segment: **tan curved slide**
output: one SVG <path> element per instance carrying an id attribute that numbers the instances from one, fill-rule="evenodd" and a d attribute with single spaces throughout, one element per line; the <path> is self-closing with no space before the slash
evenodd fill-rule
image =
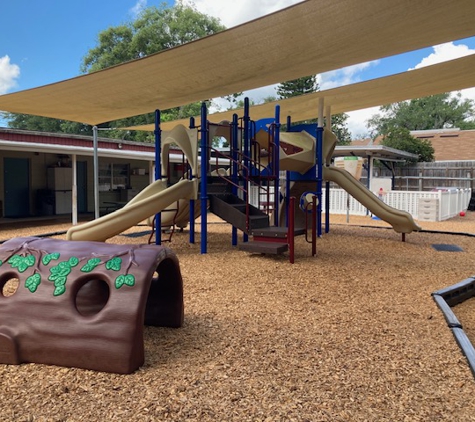
<path id="1" fill-rule="evenodd" d="M 370 210 L 376 216 L 392 225 L 393 229 L 399 233 L 409 233 L 422 229 L 414 221 L 412 217 L 409 213 L 394 208 L 389 206 L 382 201 L 349 173 L 342 169 L 336 168 L 332 166 L 323 166 L 323 178 L 336 183 L 345 190 L 364 206 Z"/>
<path id="2" fill-rule="evenodd" d="M 74 240 L 104 241 L 109 238 L 114 236 L 150 217 L 153 215 L 162 211 L 172 204 L 182 199 L 195 199 L 197 190 L 197 179 L 192 180 L 182 180 L 175 184 L 169 187 L 166 186 L 167 180 L 158 180 L 148 186 L 127 204 L 122 208 L 112 213 L 83 224 L 71 227 L 67 233 L 67 240 Z"/>
<path id="3" fill-rule="evenodd" d="M 162 227 L 168 227 L 174 225 L 184 229 L 189 223 L 189 199 L 197 199 L 194 197 L 191 198 L 187 197 L 185 198 L 181 198 L 171 203 L 159 212 L 162 212 L 161 221 Z M 163 190 L 167 185 L 167 181 L 164 179 L 157 181 L 146 187 L 127 203 L 124 208 L 131 206 L 135 203 Z M 200 217 L 200 205 L 198 201 L 195 204 L 195 218 Z M 151 219 L 155 213 L 153 215 L 148 217 L 148 224 L 152 225 Z"/>

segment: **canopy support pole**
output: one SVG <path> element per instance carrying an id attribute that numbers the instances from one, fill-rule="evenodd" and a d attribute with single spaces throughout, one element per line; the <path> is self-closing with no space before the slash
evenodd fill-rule
<path id="1" fill-rule="evenodd" d="M 93 126 L 93 164 L 94 172 L 93 176 L 94 180 L 94 207 L 95 219 L 99 218 L 100 215 L 99 210 L 99 180 L 98 147 L 98 130 L 97 126 Z"/>

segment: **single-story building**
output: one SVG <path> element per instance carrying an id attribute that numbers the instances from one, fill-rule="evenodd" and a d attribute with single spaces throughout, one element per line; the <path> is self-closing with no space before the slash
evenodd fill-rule
<path id="1" fill-rule="evenodd" d="M 68 134 L 37 132 L 4 128 L 0 128 L 0 161 L 2 168 L 0 175 L 0 217 L 18 217 L 68 214 L 72 212 L 73 170 L 77 175 L 77 213 L 94 213 L 94 150 L 92 137 Z M 118 204 L 125 203 L 153 180 L 155 153 L 155 149 L 153 144 L 98 138 L 98 159 L 99 197 L 101 210 L 106 211 Z M 171 176 L 179 177 L 180 164 L 183 160 L 181 153 L 175 152 L 169 156 L 173 165 Z"/>

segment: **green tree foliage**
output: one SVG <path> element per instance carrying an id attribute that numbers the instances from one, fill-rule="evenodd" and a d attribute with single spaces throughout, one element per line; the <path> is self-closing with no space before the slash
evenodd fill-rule
<path id="1" fill-rule="evenodd" d="M 312 75 L 285 82 L 278 85 L 277 90 L 280 99 L 284 99 L 293 97 L 318 91 L 319 87 L 317 81 L 316 75 Z M 347 145 L 351 143 L 351 135 L 348 129 L 346 122 L 349 116 L 343 112 L 332 116 L 332 130 L 338 138 L 338 145 Z M 301 123 L 316 123 L 317 119 L 313 119 Z"/>
<path id="2" fill-rule="evenodd" d="M 93 72 L 125 62 L 136 59 L 210 35 L 225 29 L 218 19 L 206 15 L 199 12 L 193 7 L 178 1 L 173 7 L 169 7 L 165 4 L 159 7 L 150 7 L 144 10 L 136 20 L 115 27 L 111 27 L 99 33 L 97 46 L 93 48 L 85 55 L 80 70 L 85 73 Z M 23 129 L 43 131 L 88 134 L 92 133 L 92 127 L 78 123 L 61 121 L 36 116 L 8 114 L 5 115 L 9 127 Z M 199 114 L 200 102 L 168 110 L 162 111 L 162 120 L 167 121 Z M 154 123 L 154 115 L 151 113 L 146 115 L 131 117 L 108 123 L 100 126 L 114 128 Z M 102 132 L 100 136 L 142 141 L 152 139 L 153 134 L 143 132 L 112 130 Z"/>
<path id="3" fill-rule="evenodd" d="M 91 126 L 79 123 L 38 116 L 23 114 L 7 113 L 3 113 L 3 117 L 8 121 L 8 126 L 12 128 L 36 131 L 51 132 L 55 133 L 58 132 L 75 134 L 92 135 L 92 128 Z"/>
<path id="4" fill-rule="evenodd" d="M 316 75 L 312 75 L 310 76 L 302 77 L 297 79 L 284 82 L 280 83 L 277 88 L 277 93 L 280 99 L 284 99 L 293 97 L 318 91 L 318 85 Z"/>
<path id="5" fill-rule="evenodd" d="M 463 129 L 475 128 L 474 113 L 474 101 L 462 98 L 460 93 L 454 96 L 449 93 L 444 93 L 397 103 L 386 105 L 380 108 L 381 113 L 375 115 L 368 121 L 367 126 L 372 132 L 374 136 L 387 134 L 395 127 L 404 128 L 410 130 L 426 130 L 457 127 Z"/>
<path id="6" fill-rule="evenodd" d="M 85 73 L 93 72 L 128 61 L 140 58 L 167 49 L 222 31 L 225 27 L 217 19 L 198 12 L 195 8 L 178 1 L 174 7 L 167 7 L 165 3 L 160 7 L 150 7 L 145 9 L 136 20 L 116 27 L 111 27 L 100 33 L 98 37 L 98 45 L 87 53 L 83 60 L 81 70 Z"/>
<path id="7" fill-rule="evenodd" d="M 389 128 L 387 134 L 385 134 L 381 143 L 382 145 L 396 149 L 409 152 L 418 155 L 418 160 L 408 160 L 408 163 L 413 162 L 427 162 L 434 161 L 434 149 L 430 141 L 426 139 L 422 139 L 414 138 L 410 133 L 409 129 L 394 126 Z"/>
<path id="8" fill-rule="evenodd" d="M 346 120 L 350 117 L 344 113 L 340 113 L 338 114 L 332 115 L 331 120 L 331 126 L 332 130 L 337 137 L 338 141 L 338 145 L 347 145 L 351 144 L 351 134 L 347 126 Z"/>

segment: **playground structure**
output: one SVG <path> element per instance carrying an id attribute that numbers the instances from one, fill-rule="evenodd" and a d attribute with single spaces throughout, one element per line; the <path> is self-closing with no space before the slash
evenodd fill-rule
<path id="1" fill-rule="evenodd" d="M 144 363 L 143 324 L 170 327 L 181 327 L 184 318 L 183 295 L 183 285 L 178 260 L 171 250 L 155 245 L 114 245 L 98 242 L 70 242 L 62 240 L 28 237 L 12 239 L 0 246 L 0 289 L 10 281 L 17 280 L 17 290 L 10 296 L 0 295 L 0 364 L 17 364 L 28 362 L 66 366 L 109 372 L 132 373 Z"/>
<path id="2" fill-rule="evenodd" d="M 198 127 L 191 118 L 189 129 L 180 124 L 167 133 L 160 130 L 160 112 L 156 111 L 156 156 L 155 181 L 119 210 L 90 222 L 70 228 L 67 234 L 68 240 L 86 240 L 103 241 L 146 219 L 155 215 L 156 243 L 161 244 L 162 227 L 171 225 L 190 226 L 190 242 L 195 244 L 195 218 L 201 214 L 201 253 L 207 253 L 207 215 L 199 210 L 209 210 L 232 225 L 232 246 L 238 245 L 238 230 L 244 233 L 240 248 L 253 252 L 280 253 L 287 251 L 295 236 L 306 234 L 311 229 L 312 254 L 315 254 L 315 241 L 322 233 L 322 193 L 323 185 L 329 193 L 329 182 L 335 182 L 352 195 L 375 215 L 393 226 L 395 231 L 404 235 L 420 229 L 409 214 L 388 206 L 346 171 L 332 165 L 332 155 L 337 142 L 336 136 L 327 128 L 319 127 L 315 124 L 293 125 L 288 117 L 286 131 L 281 131 L 280 108 L 276 107 L 274 118 L 251 121 L 249 103 L 246 98 L 243 117 L 233 116 L 232 122 L 210 123 L 207 119 L 206 105 L 202 104 L 201 123 Z M 180 182 L 169 186 L 168 155 L 171 144 L 183 150 L 184 160 L 183 172 Z M 230 146 L 229 152 L 223 152 L 210 145 L 215 137 L 225 138 Z M 250 205 L 250 187 L 258 190 L 258 204 Z M 329 231 L 329 204 L 326 203 L 325 232 Z"/>

